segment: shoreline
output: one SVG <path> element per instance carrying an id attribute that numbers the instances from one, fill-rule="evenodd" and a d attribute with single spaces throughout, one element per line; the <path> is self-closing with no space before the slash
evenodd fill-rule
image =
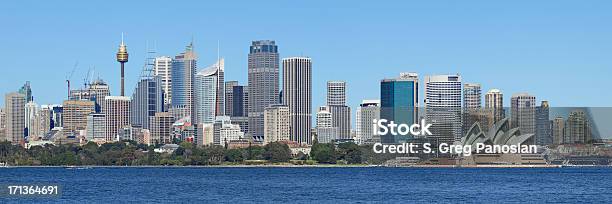
<path id="1" fill-rule="evenodd" d="M 464 168 L 612 168 L 612 166 L 574 165 L 576 166 L 551 165 L 417 165 L 395 166 L 369 165 L 337 165 L 333 164 L 309 165 L 296 165 L 274 164 L 268 165 L 217 165 L 195 166 L 169 166 L 155 165 L 133 166 L 96 166 L 98 165 L 90 166 L 86 165 L 82 166 L 1 166 L 0 169 L 7 168 L 54 168 L 77 169 L 106 168 L 455 168 L 459 169 Z"/>

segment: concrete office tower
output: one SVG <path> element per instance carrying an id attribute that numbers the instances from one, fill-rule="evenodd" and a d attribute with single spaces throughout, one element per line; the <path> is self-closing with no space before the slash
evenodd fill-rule
<path id="1" fill-rule="evenodd" d="M 592 127 L 589 119 L 587 114 L 582 110 L 573 110 L 569 115 L 564 127 L 564 144 L 587 144 L 592 142 Z"/>
<path id="2" fill-rule="evenodd" d="M 350 107 L 346 106 L 346 82 L 340 81 L 327 81 L 327 106 L 328 106 L 333 118 L 332 121 L 332 126 L 338 128 L 338 139 L 342 139 L 344 140 L 352 138 L 350 134 L 351 130 L 351 120 L 350 118 L 351 114 Z"/>
<path id="3" fill-rule="evenodd" d="M 249 134 L 256 140 L 263 140 L 264 136 L 264 112 L 267 107 L 274 104 L 277 104 L 279 100 L 279 58 L 278 47 L 275 43 L 275 41 L 267 40 L 262 40 L 258 41 L 253 41 L 250 47 L 250 51 L 248 57 L 248 100 Z"/>
<path id="4" fill-rule="evenodd" d="M 72 135 L 80 130 L 85 130 L 87 125 L 87 116 L 92 113 L 95 113 L 95 102 L 91 101 L 75 100 L 66 100 L 63 104 L 62 118 L 63 126 L 63 131 L 65 135 Z"/>
<path id="5" fill-rule="evenodd" d="M 156 112 L 164 112 L 164 103 L 161 77 L 154 75 L 154 70 L 155 58 L 149 56 L 141 73 L 140 79 L 137 84 L 132 96 L 132 100 L 130 104 L 130 110 L 131 112 L 130 119 L 131 126 L 149 129 L 149 117 L 154 116 Z"/>
<path id="6" fill-rule="evenodd" d="M 190 43 L 184 52 L 176 56 L 172 63 L 171 79 L 172 81 L 171 101 L 173 112 L 182 114 L 176 116 L 184 117 L 191 116 L 195 111 L 193 97 L 194 99 L 194 84 L 197 65 L 197 56 L 193 49 L 193 43 Z"/>
<path id="7" fill-rule="evenodd" d="M 290 140 L 290 126 L 289 107 L 282 105 L 272 105 L 265 109 L 264 126 L 265 131 L 264 134 L 264 144 L 279 141 L 286 141 Z"/>
<path id="8" fill-rule="evenodd" d="M 213 125 L 213 144 L 218 145 L 222 145 L 224 146 L 230 142 L 233 141 L 239 140 L 244 138 L 244 134 L 238 125 L 232 123 L 229 116 L 217 116 Z"/>
<path id="9" fill-rule="evenodd" d="M 92 113 L 87 116 L 86 140 L 90 141 L 106 141 L 106 121 L 105 114 L 97 113 Z"/>
<path id="10" fill-rule="evenodd" d="M 194 140 L 194 143 L 199 147 L 211 145 L 213 144 L 214 130 L 214 124 L 212 123 L 207 124 L 201 123 L 196 125 L 196 129 L 197 128 L 196 132 L 196 136 Z"/>
<path id="11" fill-rule="evenodd" d="M 4 110 L 4 107 L 0 107 L 0 142 L 6 140 L 6 114 Z"/>
<path id="12" fill-rule="evenodd" d="M 105 99 L 105 103 L 103 113 L 105 113 L 106 125 L 106 142 L 110 142 L 117 141 L 118 135 L 120 130 L 129 125 L 130 107 L 130 98 L 123 96 L 106 96 Z"/>
<path id="13" fill-rule="evenodd" d="M 425 85 L 425 99 L 426 119 L 428 124 L 432 124 L 430 131 L 433 134 L 428 137 L 432 139 L 437 143 L 445 143 L 450 144 L 461 139 L 462 128 L 461 115 L 461 92 L 462 87 L 461 76 L 457 75 L 436 75 L 432 76 L 426 76 L 424 81 Z"/>
<path id="14" fill-rule="evenodd" d="M 197 73 L 195 79 L 195 107 L 196 111 L 194 115 L 193 120 L 194 124 L 203 123 L 214 123 L 216 115 L 218 106 L 217 105 L 217 99 L 218 83 L 220 71 L 217 66 L 213 65 Z"/>
<path id="15" fill-rule="evenodd" d="M 159 143 L 160 144 L 171 144 L 173 140 L 173 123 L 175 122 L 175 118 L 168 112 L 159 112 L 150 117 L 150 136 L 151 144 Z"/>
<path id="16" fill-rule="evenodd" d="M 322 106 L 318 108 L 316 119 L 316 125 L 317 141 L 320 143 L 330 143 L 338 139 L 338 127 L 333 127 L 333 124 L 332 119 L 333 121 L 332 114 L 328 106 Z"/>
<path id="17" fill-rule="evenodd" d="M 225 116 L 225 88 L 224 67 L 224 59 L 220 58 L 215 64 L 210 66 L 212 69 L 212 67 L 216 68 L 217 72 L 216 76 L 217 78 L 217 85 L 215 105 L 215 116 Z"/>
<path id="18" fill-rule="evenodd" d="M 463 108 L 466 109 L 480 109 L 481 107 L 481 99 L 482 101 L 481 92 L 481 85 L 477 83 L 465 83 L 463 86 Z"/>
<path id="19" fill-rule="evenodd" d="M 225 102 L 224 106 L 225 108 L 225 115 L 230 116 L 234 116 L 233 111 L 233 90 L 234 86 L 238 86 L 238 81 L 226 81 L 225 84 L 225 98 L 224 96 Z"/>
<path id="20" fill-rule="evenodd" d="M 13 144 L 23 144 L 25 135 L 24 131 L 25 127 L 25 111 L 26 95 L 12 92 L 5 95 L 5 106 L 4 110 L 6 115 L 5 134 L 5 140 L 9 141 Z"/>
<path id="21" fill-rule="evenodd" d="M 553 144 L 556 145 L 564 144 L 565 122 L 564 118 L 562 117 L 556 117 L 553 119 L 552 126 Z"/>
<path id="22" fill-rule="evenodd" d="M 376 142 L 380 142 L 380 136 L 375 134 L 374 135 L 373 121 L 380 119 L 380 100 L 363 100 L 359 106 L 356 112 L 356 136 L 358 144 L 372 144 Z"/>
<path id="23" fill-rule="evenodd" d="M 527 93 L 519 93 L 515 94 L 511 97 L 511 116 L 512 118 L 511 123 L 512 127 L 518 127 L 522 135 L 523 134 L 535 134 L 536 120 L 536 100 L 535 96 L 530 95 Z"/>
<path id="24" fill-rule="evenodd" d="M 500 90 L 496 89 L 490 89 L 485 95 L 485 109 L 491 110 L 493 111 L 494 119 L 493 117 L 494 122 L 500 121 L 501 119 L 505 118 L 505 112 L 503 104 L 503 94 Z"/>
<path id="25" fill-rule="evenodd" d="M 39 127 L 40 123 L 39 122 L 39 118 L 38 114 L 39 110 L 39 105 L 37 104 L 33 101 L 30 101 L 25 104 L 25 135 L 30 141 L 33 137 L 34 138 L 39 136 L 38 132 L 40 128 Z"/>
<path id="26" fill-rule="evenodd" d="M 385 79 L 381 80 L 380 91 L 380 119 L 385 119 L 389 121 L 393 121 L 397 124 L 406 124 L 411 125 L 418 122 L 418 92 L 419 82 L 417 73 L 400 73 L 399 78 Z M 381 143 L 391 143 L 406 142 L 414 137 L 413 136 L 407 135 L 393 135 L 389 133 L 386 135 L 380 135 Z M 369 122 L 371 126 L 372 121 L 364 121 Z"/>
<path id="27" fill-rule="evenodd" d="M 26 83 L 20 88 L 18 93 L 23 94 L 25 98 L 26 102 L 27 103 L 34 100 L 33 97 L 31 87 L 30 81 L 26 81 Z"/>
<path id="28" fill-rule="evenodd" d="M 52 115 L 52 105 L 42 105 L 40 111 L 39 110 L 41 128 L 40 133 L 41 131 L 41 135 L 43 135 L 45 134 L 55 126 L 53 126 Z"/>
<path id="29" fill-rule="evenodd" d="M 119 63 L 120 63 L 121 69 L 121 82 L 120 96 L 124 96 L 124 65 L 127 61 L 128 63 L 128 57 L 127 46 L 124 44 L 123 35 L 122 33 L 121 43 L 119 47 L 119 49 L 116 55 L 116 58 Z"/>
<path id="30" fill-rule="evenodd" d="M 311 135 L 312 101 L 312 62 L 310 58 L 304 57 L 292 57 L 282 59 L 283 69 L 283 99 L 284 105 L 288 106 L 290 114 L 290 140 L 293 141 L 304 144 L 310 144 L 312 141 Z"/>
<path id="31" fill-rule="evenodd" d="M 91 100 L 95 101 L 95 109 L 97 113 L 101 112 L 105 97 L 110 95 L 110 89 L 108 84 L 101 79 L 98 78 L 90 84 L 89 89 L 88 87 L 89 96 Z"/>
<path id="32" fill-rule="evenodd" d="M 160 78 L 161 80 L 161 86 L 163 91 L 164 103 L 165 107 L 169 107 L 171 103 L 172 99 L 172 58 L 168 56 L 159 56 L 161 57 L 156 57 L 154 63 L 154 75 Z"/>
<path id="33" fill-rule="evenodd" d="M 346 105 L 346 82 L 342 81 L 328 81 L 327 84 L 327 105 L 330 106 L 342 106 Z"/>
<path id="34" fill-rule="evenodd" d="M 550 109 L 548 101 L 542 101 L 540 106 L 536 107 L 536 122 L 535 139 L 537 145 L 549 145 L 553 143 L 552 128 L 552 123 L 549 117 L 549 109 Z"/>

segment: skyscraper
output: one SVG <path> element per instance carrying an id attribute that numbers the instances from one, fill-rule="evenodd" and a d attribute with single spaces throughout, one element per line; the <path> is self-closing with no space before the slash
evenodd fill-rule
<path id="1" fill-rule="evenodd" d="M 485 95 L 485 108 L 492 111 L 494 116 L 493 118 L 494 122 L 500 121 L 501 119 L 505 118 L 505 112 L 503 104 L 503 94 L 500 90 L 496 89 L 490 89 Z"/>
<path id="2" fill-rule="evenodd" d="M 316 125 L 317 141 L 320 143 L 330 143 L 338 139 L 338 129 L 337 127 L 333 127 L 332 118 L 332 114 L 330 111 L 328 106 L 322 106 L 318 108 L 318 109 L 316 117 Z"/>
<path id="3" fill-rule="evenodd" d="M 38 137 L 39 135 L 39 127 L 40 123 L 38 115 L 39 110 L 39 106 L 34 101 L 30 101 L 25 104 L 25 135 L 28 139 L 29 141 L 31 138 Z"/>
<path id="4" fill-rule="evenodd" d="M 152 57 L 155 52 L 148 52 L 149 56 L 146 61 L 139 80 L 132 96 L 132 100 L 130 104 L 130 109 L 131 113 L 130 118 L 130 122 L 132 126 L 147 129 L 149 128 L 149 117 L 154 116 L 155 113 L 164 111 L 164 103 L 162 85 L 162 81 L 160 77 L 154 75 L 155 58 Z"/>
<path id="5" fill-rule="evenodd" d="M 26 83 L 19 89 L 19 93 L 24 95 L 26 102 L 27 103 L 31 101 L 33 101 L 32 91 L 31 88 L 30 81 L 26 81 Z"/>
<path id="6" fill-rule="evenodd" d="M 289 107 L 282 105 L 272 105 L 265 109 L 264 126 L 265 133 L 264 144 L 267 144 L 273 142 L 282 141 L 286 141 L 290 140 L 290 132 Z"/>
<path id="7" fill-rule="evenodd" d="M 300 143 L 304 143 L 308 144 L 312 142 L 311 135 L 312 99 L 312 63 L 310 58 L 304 57 L 292 57 L 282 59 L 283 65 L 283 99 L 284 105 L 288 106 L 289 110 L 290 124 L 290 140 Z"/>
<path id="8" fill-rule="evenodd" d="M 13 144 L 21 144 L 24 142 L 25 116 L 25 111 L 26 95 L 12 92 L 5 95 L 5 108 L 4 108 L 6 116 L 5 134 L 6 140 L 11 142 Z"/>
<path id="9" fill-rule="evenodd" d="M 247 92 L 248 87 L 238 85 L 234 85 L 233 87 L 232 85 L 231 102 L 232 102 L 231 115 L 233 117 L 246 117 L 248 113 L 248 109 Z"/>
<path id="10" fill-rule="evenodd" d="M 224 58 L 219 58 L 217 62 L 213 65 L 211 65 L 211 67 L 215 67 L 217 71 L 216 77 L 217 77 L 216 91 L 215 108 L 215 116 L 225 116 L 225 88 L 224 67 Z"/>
<path id="11" fill-rule="evenodd" d="M 553 119 L 552 130 L 553 140 L 553 144 L 558 145 L 566 143 L 564 141 L 565 125 L 565 121 L 563 117 L 558 116 Z"/>
<path id="12" fill-rule="evenodd" d="M 110 142 L 117 141 L 117 136 L 120 130 L 129 125 L 130 107 L 130 98 L 123 96 L 106 96 L 105 99 L 105 103 L 103 113 L 105 114 L 106 128 L 106 142 Z"/>
<path id="13" fill-rule="evenodd" d="M 127 47 L 124 43 L 123 39 L 123 35 L 122 33 L 121 43 L 119 47 L 119 49 L 116 55 L 117 61 L 120 63 L 121 67 L 121 85 L 120 96 L 124 96 L 124 65 L 127 61 L 128 63 L 128 56 Z"/>
<path id="14" fill-rule="evenodd" d="M 275 43 L 275 41 L 267 40 L 262 40 L 258 41 L 253 41 L 250 47 L 250 51 L 248 57 L 248 99 L 249 103 L 248 107 L 249 127 L 249 133 L 257 140 L 262 140 L 264 136 L 264 112 L 266 107 L 278 103 L 279 99 L 279 58 L 278 47 Z"/>
<path id="15" fill-rule="evenodd" d="M 233 111 L 233 92 L 234 86 L 238 86 L 238 81 L 226 81 L 225 84 L 225 108 L 225 115 L 230 116 L 234 116 Z"/>
<path id="16" fill-rule="evenodd" d="M 523 134 L 535 134 L 536 120 L 535 122 L 536 116 L 535 118 L 536 108 L 536 100 L 535 96 L 530 95 L 526 93 L 519 93 L 513 95 L 511 99 L 511 116 L 512 118 L 511 123 L 512 127 L 518 127 L 522 135 Z"/>
<path id="17" fill-rule="evenodd" d="M 86 139 L 89 141 L 106 141 L 106 123 L 105 114 L 97 113 L 92 113 L 87 116 L 87 128 Z"/>
<path id="18" fill-rule="evenodd" d="M 190 43 L 184 52 L 176 56 L 172 62 L 171 81 L 172 79 L 171 94 L 171 98 L 172 109 L 177 109 L 172 112 L 179 112 L 184 114 L 176 115 L 181 117 L 192 116 L 195 111 L 194 103 L 193 99 L 194 95 L 194 84 L 197 65 L 197 56 L 193 49 L 193 43 Z"/>
<path id="19" fill-rule="evenodd" d="M 91 83 L 88 89 L 90 99 L 95 102 L 95 108 L 96 112 L 101 112 L 105 97 L 110 95 L 110 89 L 107 83 L 103 81 L 104 80 L 97 78 L 99 79 L 97 79 Z"/>
<path id="20" fill-rule="evenodd" d="M 169 107 L 171 103 L 172 89 L 172 58 L 168 56 L 161 56 L 155 58 L 154 67 L 154 75 L 160 78 L 161 80 L 161 85 L 164 95 L 163 93 L 165 108 Z"/>
<path id="21" fill-rule="evenodd" d="M 428 137 L 434 139 L 436 143 L 445 143 L 450 144 L 461 139 L 462 126 L 461 117 L 461 91 L 462 87 L 461 76 L 457 75 L 434 75 L 434 76 L 425 76 L 425 99 L 426 119 L 429 125 L 431 124 L 430 132 L 433 134 Z"/>
<path id="22" fill-rule="evenodd" d="M 351 114 L 350 107 L 346 106 L 346 82 L 342 81 L 327 81 L 327 105 L 332 115 L 332 127 L 338 127 L 338 139 L 350 139 L 352 138 L 350 134 L 351 130 Z"/>
<path id="23" fill-rule="evenodd" d="M 389 121 L 393 121 L 397 124 L 406 124 L 411 125 L 417 122 L 418 118 L 418 89 L 419 85 L 418 80 L 418 75 L 415 73 L 401 73 L 400 77 L 392 79 L 385 79 L 381 80 L 380 91 L 380 119 L 385 119 Z M 386 135 L 381 135 L 380 138 L 382 143 L 392 143 L 405 142 L 414 137 L 407 135 L 393 135 L 389 133 Z M 365 121 L 370 123 L 370 127 L 372 125 L 372 121 Z"/>
<path id="24" fill-rule="evenodd" d="M 592 142 L 592 127 L 588 115 L 585 111 L 581 109 L 577 109 L 572 111 L 569 115 L 567 120 L 564 126 L 564 144 L 586 144 Z"/>
<path id="25" fill-rule="evenodd" d="M 192 117 L 194 124 L 203 123 L 213 123 L 215 120 L 217 105 L 217 97 L 219 74 L 219 69 L 213 65 L 197 73 L 195 78 L 195 103 L 196 111 L 194 115 L 196 117 Z"/>
<path id="26" fill-rule="evenodd" d="M 552 128 L 552 123 L 550 119 L 549 118 L 549 105 L 548 101 L 542 101 L 540 106 L 536 107 L 536 129 L 535 136 L 536 144 L 539 145 L 549 145 L 553 143 Z"/>
<path id="27" fill-rule="evenodd" d="M 376 142 L 380 142 L 381 139 L 379 135 L 375 135 L 373 131 L 373 121 L 380 119 L 380 100 L 363 100 L 356 112 L 356 136 L 358 144 L 370 144 Z"/>
<path id="28" fill-rule="evenodd" d="M 168 112 L 159 112 L 154 114 L 156 115 L 150 117 L 150 141 L 148 141 L 152 144 L 158 143 L 161 144 L 171 144 L 173 140 L 172 131 L 173 133 L 173 123 L 175 122 L 175 118 Z"/>
<path id="29" fill-rule="evenodd" d="M 476 83 L 465 83 L 463 87 L 463 97 L 464 95 L 463 102 L 463 108 L 466 109 L 480 109 L 481 107 L 481 99 L 482 101 L 481 94 L 481 85 Z"/>
<path id="30" fill-rule="evenodd" d="M 92 113 L 95 113 L 95 102 L 91 101 L 79 100 L 66 100 L 63 104 L 63 108 L 61 116 L 62 116 L 63 129 L 64 135 L 71 135 L 75 133 L 80 130 L 85 130 L 87 125 L 87 116 Z"/>

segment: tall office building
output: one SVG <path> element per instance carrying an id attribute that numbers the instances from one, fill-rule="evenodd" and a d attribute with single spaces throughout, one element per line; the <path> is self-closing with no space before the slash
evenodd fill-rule
<path id="1" fill-rule="evenodd" d="M 6 114 L 4 110 L 4 107 L 0 107 L 0 142 L 6 140 Z"/>
<path id="2" fill-rule="evenodd" d="M 380 91 L 380 119 L 385 119 L 389 121 L 393 121 L 397 124 L 413 124 L 418 122 L 418 88 L 419 86 L 417 73 L 401 73 L 398 78 L 386 79 L 381 80 Z M 405 142 L 413 138 L 413 136 L 407 135 L 393 135 L 389 133 L 388 134 L 380 136 L 381 142 L 384 143 L 392 143 Z M 371 126 L 372 121 L 369 121 Z"/>
<path id="3" fill-rule="evenodd" d="M 583 110 L 578 109 L 571 112 L 568 117 L 564 126 L 564 144 L 584 144 L 591 143 L 592 137 L 592 126 L 587 113 Z"/>
<path id="4" fill-rule="evenodd" d="M 175 118 L 168 112 L 159 112 L 150 117 L 150 143 L 153 144 L 157 143 L 162 144 L 171 144 L 173 140 L 173 123 L 175 122 Z"/>
<path id="5" fill-rule="evenodd" d="M 117 141 L 119 131 L 128 126 L 129 126 L 130 106 L 131 101 L 129 97 L 121 96 L 106 96 L 105 99 L 105 103 L 103 113 L 105 114 L 106 128 L 106 142 L 110 142 Z"/>
<path id="6" fill-rule="evenodd" d="M 124 44 L 123 35 L 122 33 L 121 43 L 119 47 L 119 49 L 116 55 L 116 58 L 119 63 L 120 63 L 121 70 L 121 74 L 120 85 L 121 83 L 120 92 L 120 96 L 124 96 L 124 65 L 127 61 L 128 63 L 128 57 L 127 46 Z"/>
<path id="7" fill-rule="evenodd" d="M 156 112 L 164 112 L 164 101 L 163 96 L 162 81 L 160 76 L 154 76 L 155 59 L 153 57 L 153 52 L 149 52 L 149 56 L 143 69 L 139 80 L 132 96 L 132 100 L 130 104 L 130 109 L 131 113 L 130 118 L 130 122 L 132 126 L 147 129 L 149 128 L 149 117 L 154 116 Z"/>
<path id="8" fill-rule="evenodd" d="M 87 118 L 86 139 L 89 141 L 106 141 L 106 121 L 105 114 L 99 113 L 92 113 L 87 116 Z"/>
<path id="9" fill-rule="evenodd" d="M 18 93 L 23 94 L 25 98 L 26 102 L 27 103 L 31 101 L 33 101 L 33 97 L 31 87 L 30 81 L 26 81 L 26 83 L 19 89 Z"/>
<path id="10" fill-rule="evenodd" d="M 333 127 L 333 124 L 332 119 L 333 121 L 332 114 L 328 106 L 322 106 L 318 108 L 318 109 L 316 117 L 316 127 L 317 139 L 318 143 L 330 143 L 338 139 L 338 127 Z"/>
<path id="11" fill-rule="evenodd" d="M 280 141 L 286 141 L 290 140 L 290 120 L 289 113 L 290 115 L 289 107 L 282 105 L 272 105 L 265 109 L 264 125 L 265 135 L 264 140 L 264 144 Z"/>
<path id="12" fill-rule="evenodd" d="M 380 142 L 381 139 L 379 135 L 374 134 L 373 121 L 380 119 L 380 100 L 363 100 L 359 106 L 356 112 L 356 136 L 358 144 L 371 144 L 376 142 Z"/>
<path id="13" fill-rule="evenodd" d="M 247 94 L 248 87 L 238 85 L 234 85 L 235 86 L 232 86 L 231 100 L 231 104 L 232 108 L 231 109 L 230 116 L 235 117 L 247 117 L 248 111 L 248 99 L 247 101 L 248 95 Z"/>
<path id="14" fill-rule="evenodd" d="M 549 115 L 550 109 L 548 101 L 542 101 L 540 106 L 536 107 L 536 122 L 535 139 L 537 145 L 549 145 L 553 143 L 552 128 L 552 123 L 550 119 L 549 120 Z"/>
<path id="15" fill-rule="evenodd" d="M 430 129 L 432 135 L 428 136 L 437 143 L 445 143 L 450 144 L 461 139 L 462 128 L 461 115 L 461 95 L 462 87 L 461 76 L 457 75 L 435 75 L 433 76 L 426 76 L 424 81 L 425 85 L 425 101 L 426 119 L 428 123 L 432 125 Z"/>
<path id="16" fill-rule="evenodd" d="M 38 114 L 39 110 L 39 106 L 34 101 L 30 101 L 25 104 L 25 136 L 30 140 L 35 137 L 39 137 L 39 127 L 40 123 Z"/>
<path id="17" fill-rule="evenodd" d="M 160 78 L 161 80 L 161 88 L 162 86 L 164 100 L 165 108 L 169 107 L 171 103 L 172 89 L 172 58 L 168 56 L 161 56 L 155 58 L 154 67 L 154 75 Z"/>
<path id="18" fill-rule="evenodd" d="M 5 138 L 13 144 L 21 144 L 24 142 L 25 116 L 25 111 L 26 95 L 12 92 L 5 95 L 5 106 L 4 110 L 6 115 L 5 134 Z"/>
<path id="19" fill-rule="evenodd" d="M 225 115 L 230 116 L 234 116 L 233 111 L 233 92 L 234 86 L 239 86 L 238 81 L 226 81 L 225 84 L 225 106 L 224 104 L 225 110 Z"/>
<path id="20" fill-rule="evenodd" d="M 552 122 L 552 130 L 553 140 L 553 144 L 556 145 L 564 144 L 565 121 L 564 118 L 559 116 L 560 117 L 555 117 Z"/>
<path id="21" fill-rule="evenodd" d="M 65 135 L 71 135 L 75 133 L 80 130 L 85 130 L 87 125 L 87 116 L 92 113 L 95 113 L 95 102 L 91 101 L 79 100 L 66 100 L 63 104 L 62 114 L 61 115 L 62 117 L 63 131 Z"/>
<path id="22" fill-rule="evenodd" d="M 195 105 L 196 111 L 193 118 L 194 124 L 203 123 L 214 123 L 217 112 L 218 106 L 217 105 L 219 95 L 217 94 L 220 77 L 219 78 L 220 70 L 216 65 L 214 65 L 200 71 L 196 74 L 195 81 Z"/>
<path id="23" fill-rule="evenodd" d="M 39 112 L 41 128 L 40 130 L 40 134 L 41 136 L 45 134 L 53 128 L 52 113 L 52 105 L 42 105 Z"/>
<path id="24" fill-rule="evenodd" d="M 327 105 L 330 106 L 342 106 L 346 105 L 346 82 L 342 81 L 328 81 L 327 84 Z"/>
<path id="25" fill-rule="evenodd" d="M 496 89 L 490 89 L 485 95 L 485 109 L 487 109 L 493 111 L 494 119 L 493 117 L 494 122 L 500 121 L 501 119 L 505 118 L 505 112 L 503 104 L 503 94 L 500 90 Z"/>
<path id="26" fill-rule="evenodd" d="M 289 108 L 290 126 L 290 140 L 300 143 L 310 144 L 312 140 L 311 136 L 312 99 L 312 63 L 310 58 L 304 57 L 292 57 L 282 59 L 283 69 L 283 103 Z"/>
<path id="27" fill-rule="evenodd" d="M 332 126 L 338 128 L 338 139 L 351 139 L 351 114 L 350 107 L 346 106 L 346 82 L 340 81 L 327 81 L 327 105 L 329 108 L 329 110 L 332 114 Z"/>
<path id="28" fill-rule="evenodd" d="M 481 94 L 481 85 L 477 83 L 465 83 L 463 86 L 463 108 L 466 109 L 480 109 L 481 107 L 481 99 L 482 101 Z"/>
<path id="29" fill-rule="evenodd" d="M 101 79 L 98 78 L 92 82 L 88 88 L 88 91 L 90 100 L 94 101 L 95 103 L 95 109 L 97 113 L 101 112 L 105 97 L 110 95 L 110 89 L 108 84 Z"/>
<path id="30" fill-rule="evenodd" d="M 264 136 L 264 111 L 268 106 L 279 103 L 279 58 L 278 47 L 275 43 L 275 41 L 267 40 L 261 40 L 259 41 L 253 41 L 250 47 L 250 51 L 248 57 L 248 102 L 249 132 L 254 139 L 258 140 L 262 140 Z"/>
<path id="31" fill-rule="evenodd" d="M 210 68 L 216 68 L 217 72 L 216 76 L 217 78 L 216 90 L 215 103 L 215 116 L 225 116 L 225 87 L 224 66 L 224 58 L 219 58 L 217 62 L 213 65 L 210 66 Z"/>
<path id="32" fill-rule="evenodd" d="M 194 95 L 194 84 L 197 65 L 197 56 L 193 47 L 193 43 L 190 43 L 184 52 L 176 56 L 172 63 L 171 70 L 171 79 L 172 83 L 171 90 L 171 101 L 173 112 L 179 112 L 181 117 L 191 116 L 195 111 L 194 103 L 193 99 Z"/>
<path id="33" fill-rule="evenodd" d="M 526 93 L 520 93 L 514 94 L 511 98 L 511 116 L 512 118 L 511 123 L 512 127 L 518 127 L 522 135 L 523 134 L 535 134 L 536 120 L 536 100 L 535 96 L 530 95 Z"/>

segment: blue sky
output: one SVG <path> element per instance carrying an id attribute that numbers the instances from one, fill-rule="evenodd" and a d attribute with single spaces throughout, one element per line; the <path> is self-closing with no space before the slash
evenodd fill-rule
<path id="1" fill-rule="evenodd" d="M 496 87 L 504 92 L 506 106 L 512 93 L 527 92 L 536 95 L 538 100 L 549 100 L 552 106 L 612 106 L 609 80 L 612 70 L 612 1 L 448 1 L 219 1 L 215 2 L 193 1 L 97 1 L 93 2 L 77 1 L 46 2 L 42 1 L 20 1 L 4 2 L 0 8 L 0 54 L 2 61 L 0 72 L 0 93 L 15 91 L 27 80 L 31 81 L 35 100 L 38 104 L 60 103 L 65 97 L 66 89 L 65 78 L 78 60 L 79 65 L 71 81 L 80 87 L 89 68 L 95 68 L 95 73 L 111 84 L 111 93 L 117 95 L 119 90 L 119 66 L 115 59 L 121 33 L 125 33 L 130 59 L 126 66 L 126 91 L 130 96 L 144 62 L 146 42 L 156 43 L 158 55 L 173 56 L 182 51 L 193 36 L 200 57 L 199 64 L 202 68 L 214 62 L 217 56 L 217 41 L 220 41 L 221 54 L 226 60 L 226 80 L 239 80 L 243 85 L 247 80 L 247 61 L 248 47 L 253 39 L 276 39 L 281 57 L 308 56 L 313 59 L 313 103 L 315 107 L 325 104 L 325 83 L 329 80 L 345 80 L 348 84 L 349 105 L 355 108 L 362 99 L 377 99 L 379 95 L 379 80 L 397 76 L 401 72 L 417 72 L 421 77 L 433 74 L 461 74 L 464 82 L 481 82 L 485 91 Z"/>

